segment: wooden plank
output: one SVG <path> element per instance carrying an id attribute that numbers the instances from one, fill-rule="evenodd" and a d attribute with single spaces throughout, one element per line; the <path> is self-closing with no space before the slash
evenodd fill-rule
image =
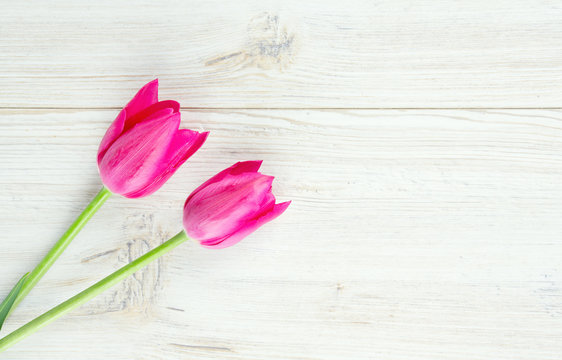
<path id="1" fill-rule="evenodd" d="M 235 247 L 215 252 L 188 243 L 123 284 L 38 333 L 4 354 L 11 359 L 174 359 L 179 358 L 222 359 L 558 359 L 562 348 L 562 287 L 560 215 L 562 211 L 562 111 L 475 111 L 447 110 L 325 111 L 242 110 L 184 112 L 184 125 L 212 131 L 206 146 L 157 193 L 142 200 L 110 199 L 6 325 L 5 331 L 12 330 L 179 231 L 182 202 L 187 193 L 209 176 L 239 159 L 265 159 L 263 171 L 277 176 L 274 190 L 280 200 L 294 200 L 288 212 Z M 0 297 L 6 293 L 19 276 L 38 260 L 100 187 L 94 161 L 98 142 L 117 110 L 0 110 L 0 230 L 2 234 Z"/>
<path id="2" fill-rule="evenodd" d="M 232 108 L 503 108 L 561 107 L 562 101 L 562 8 L 560 1 L 473 1 L 469 2 L 396 0 L 343 2 L 339 1 L 317 2 L 289 0 L 283 2 L 256 0 L 243 2 L 205 1 L 135 1 L 100 0 L 94 6 L 67 0 L 45 1 L 32 0 L 11 3 L 3 7 L 0 24 L 0 107 L 120 108 L 142 84 L 156 77 L 162 79 L 162 96 L 180 100 L 185 107 Z"/>

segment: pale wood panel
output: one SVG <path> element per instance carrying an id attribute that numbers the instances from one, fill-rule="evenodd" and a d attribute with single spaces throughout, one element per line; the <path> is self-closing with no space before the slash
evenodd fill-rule
<path id="1" fill-rule="evenodd" d="M 110 199 L 6 325 L 7 333 L 179 231 L 183 198 L 204 179 L 239 159 L 265 159 L 263 171 L 277 176 L 275 191 L 280 200 L 294 200 L 288 212 L 235 247 L 215 252 L 188 243 L 108 293 L 24 341 L 3 355 L 11 359 L 417 359 L 559 359 L 562 348 L 562 287 L 560 214 L 562 210 L 562 111 L 304 111 L 246 110 L 184 112 L 184 125 L 213 131 L 205 147 L 156 194 L 143 200 Z M 2 110 L 0 114 L 0 230 L 2 234 L 0 297 L 8 292 L 11 284 L 43 254 L 100 187 L 94 160 L 97 144 L 116 111 Z"/>
<path id="2" fill-rule="evenodd" d="M 0 19 L 0 107 L 33 107 L 96 108 L 121 107 L 142 84 L 155 77 L 162 78 L 162 95 L 180 100 L 186 107 L 276 108 L 298 107 L 315 108 L 360 108 L 560 107 L 562 103 L 562 5 L 560 1 L 424 1 L 406 0 L 365 1 L 274 1 L 252 0 L 243 2 L 207 1 L 131 1 L 100 0 L 94 4 L 65 0 L 47 1 L 10 2 L 2 7 Z"/>

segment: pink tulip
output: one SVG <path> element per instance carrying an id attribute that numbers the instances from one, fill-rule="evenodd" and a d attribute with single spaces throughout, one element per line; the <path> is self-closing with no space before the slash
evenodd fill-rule
<path id="1" fill-rule="evenodd" d="M 183 224 L 188 236 L 198 241 L 202 246 L 210 248 L 223 248 L 234 245 L 266 223 L 274 219 L 283 213 L 289 205 L 290 201 L 277 204 L 271 190 L 274 177 L 265 175 L 257 172 L 261 165 L 262 161 L 248 161 L 237 163 L 214 176 L 199 187 L 187 198 L 184 207 Z"/>
<path id="2" fill-rule="evenodd" d="M 202 146 L 208 136 L 208 132 L 201 133 L 187 129 L 178 129 L 181 119 L 179 103 L 171 100 L 163 101 L 158 101 L 158 78 L 146 84 L 122 110 L 107 131 L 99 146 L 98 153 L 98 166 L 103 184 L 112 192 L 122 195 L 128 198 L 136 198 L 150 195 L 161 187 L 186 160 Z"/>

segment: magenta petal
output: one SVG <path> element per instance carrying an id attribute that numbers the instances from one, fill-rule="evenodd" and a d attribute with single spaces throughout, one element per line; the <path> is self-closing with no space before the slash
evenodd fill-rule
<path id="1" fill-rule="evenodd" d="M 263 211 L 267 210 L 274 206 L 276 201 L 275 197 L 271 191 L 271 186 L 268 191 L 263 194 L 263 197 L 260 203 L 260 206 L 262 210 Z"/>
<path id="2" fill-rule="evenodd" d="M 122 109 L 114 121 L 110 126 L 106 132 L 99 146 L 98 151 L 98 156 L 97 160 L 99 165 L 104 155 L 109 147 L 120 135 L 123 131 L 126 117 L 126 109 Z"/>
<path id="3" fill-rule="evenodd" d="M 229 236 L 222 239 L 215 240 L 215 239 L 208 241 L 201 242 L 202 246 L 207 248 L 218 249 L 229 247 L 236 244 L 266 223 L 272 221 L 283 213 L 287 209 L 291 202 L 291 201 L 275 204 L 272 210 L 255 220 L 248 222 L 237 231 Z"/>
<path id="4" fill-rule="evenodd" d="M 235 175 L 241 174 L 247 172 L 257 172 L 261 166 L 263 162 L 263 160 L 256 160 L 252 161 L 248 161 L 238 162 L 228 169 L 230 174 Z"/>
<path id="5" fill-rule="evenodd" d="M 258 218 L 257 220 L 258 226 L 262 226 L 264 224 L 273 220 L 282 214 L 288 207 L 291 203 L 291 201 L 281 203 L 277 204 L 274 205 L 272 210 Z"/>
<path id="6" fill-rule="evenodd" d="M 217 240 L 209 240 L 200 242 L 201 246 L 212 249 L 220 249 L 232 246 L 236 244 L 255 231 L 259 228 L 259 227 L 255 221 L 252 221 L 241 228 L 236 232 L 225 238 Z"/>
<path id="7" fill-rule="evenodd" d="M 198 150 L 203 145 L 207 138 L 210 132 L 206 132 L 200 133 L 192 130 L 186 129 L 180 129 L 176 135 L 170 147 L 171 153 L 175 154 L 172 158 L 177 159 L 173 161 L 176 167 L 180 166 Z"/>
<path id="8" fill-rule="evenodd" d="M 125 107 L 129 117 L 135 116 L 138 113 L 149 106 L 158 102 L 158 79 L 154 79 L 156 80 L 151 81 L 142 87 L 132 99 Z"/>
<path id="9" fill-rule="evenodd" d="M 217 183 L 213 183 L 202 189 L 189 200 L 197 207 L 196 214 L 201 218 L 194 222 L 197 223 L 205 222 L 208 224 L 216 221 L 223 228 L 230 228 L 229 219 L 236 223 L 240 219 L 250 218 L 263 211 L 262 206 L 263 200 L 271 188 L 273 177 L 260 174 L 261 173 L 245 173 L 236 176 L 228 175 L 221 181 Z M 225 234 L 224 229 L 221 233 Z"/>
<path id="10" fill-rule="evenodd" d="M 176 171 L 182 164 L 202 146 L 210 132 L 201 133 L 187 129 L 181 129 L 175 133 L 167 152 L 161 162 L 161 166 L 156 170 L 159 175 L 154 178 L 153 182 L 141 189 L 132 193 L 128 194 L 128 198 L 133 198 L 150 195 L 159 189 Z"/>
<path id="11" fill-rule="evenodd" d="M 163 110 L 151 118 L 138 124 L 132 129 L 121 135 L 109 148 L 99 164 L 100 174 L 103 182 L 109 190 L 127 197 L 138 197 L 143 195 L 135 193 L 154 181 L 162 167 L 162 162 L 165 157 L 168 146 L 176 131 L 180 121 L 180 113 Z"/>
<path id="12" fill-rule="evenodd" d="M 180 104 L 173 100 L 165 100 L 153 104 L 142 110 L 136 114 L 132 116 L 127 116 L 125 122 L 124 131 L 131 129 L 135 125 L 140 122 L 144 121 L 149 118 L 154 114 L 159 112 L 165 109 L 169 109 L 171 112 L 175 113 L 180 111 Z"/>
<path id="13" fill-rule="evenodd" d="M 257 172 L 262 164 L 263 160 L 257 160 L 255 161 L 250 161 L 238 162 L 226 169 L 218 173 L 202 184 L 191 193 L 186 200 L 184 207 L 190 199 L 192 197 L 198 192 L 202 189 L 212 184 L 220 181 L 230 174 L 240 174 L 246 172 Z"/>

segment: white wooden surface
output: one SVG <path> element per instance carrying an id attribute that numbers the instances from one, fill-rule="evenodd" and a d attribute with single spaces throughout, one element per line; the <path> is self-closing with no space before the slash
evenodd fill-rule
<path id="1" fill-rule="evenodd" d="M 94 161 L 98 142 L 119 109 L 141 84 L 158 75 L 163 96 L 183 103 L 183 126 L 212 131 L 208 142 L 157 194 L 141 200 L 112 197 L 5 325 L 4 335 L 168 238 L 181 228 L 181 206 L 186 195 L 206 178 L 239 159 L 265 159 L 263 171 L 277 176 L 274 190 L 280 200 L 294 200 L 288 212 L 235 247 L 215 252 L 188 243 L 111 291 L 27 339 L 0 357 L 17 359 L 560 359 L 562 348 L 562 84 L 562 7 L 558 1 L 472 1 L 284 2 L 124 2 L 114 0 L 85 4 L 67 1 L 3 1 L 0 19 L 0 230 L 2 234 L 0 297 L 4 296 L 21 274 L 34 266 L 101 186 Z"/>
<path id="2" fill-rule="evenodd" d="M 133 1 L 99 0 L 89 5 L 69 0 L 43 1 L 39 0 L 17 1 L 4 0 L 0 17 L 0 67 L 0 87 L 5 91 L 0 99 L 0 107 L 121 107 L 138 84 L 158 75 L 166 85 L 162 93 L 182 100 L 185 107 L 270 107 L 338 108 L 437 107 L 559 107 L 562 100 L 562 5 L 561 1 L 497 0 L 460 1 L 446 0 L 419 1 L 411 0 L 358 1 L 313 0 L 185 1 Z"/>

